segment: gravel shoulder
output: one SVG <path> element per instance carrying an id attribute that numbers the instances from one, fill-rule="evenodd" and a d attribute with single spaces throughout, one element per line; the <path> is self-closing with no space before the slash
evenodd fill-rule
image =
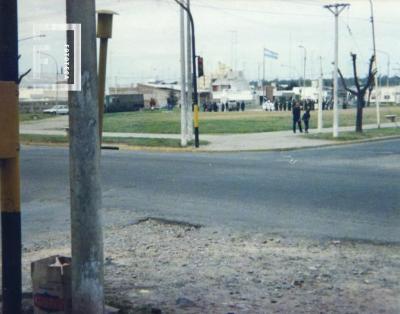
<path id="1" fill-rule="evenodd" d="M 400 287 L 398 281 L 400 274 L 400 255 L 399 244 L 381 244 L 328 240 L 321 241 L 285 238 L 275 234 L 240 232 L 231 229 L 193 226 L 149 219 L 125 224 L 116 224 L 105 228 L 105 285 L 108 304 L 121 308 L 126 313 L 400 313 Z M 69 236 L 64 233 L 51 235 L 51 241 L 44 235 L 23 249 L 23 281 L 24 291 L 31 291 L 30 272 L 30 262 L 45 257 L 56 254 L 70 255 Z"/>

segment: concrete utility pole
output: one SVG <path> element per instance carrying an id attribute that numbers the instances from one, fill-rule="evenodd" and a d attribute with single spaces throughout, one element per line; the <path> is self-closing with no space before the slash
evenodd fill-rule
<path id="1" fill-rule="evenodd" d="M 18 93 L 19 72 L 18 65 L 18 25 L 17 0 L 0 0 L 0 132 L 1 136 L 0 140 L 1 192 L 1 225 L 2 247 L 2 294 L 3 298 L 2 313 L 7 314 L 21 313 L 21 229 L 20 196 L 19 151 Z"/>
<path id="2" fill-rule="evenodd" d="M 322 57 L 320 57 L 320 69 L 319 86 L 318 109 L 318 131 L 319 133 L 322 132 L 323 124 L 323 106 L 322 108 L 323 100 L 323 76 L 322 61 Z"/>
<path id="3" fill-rule="evenodd" d="M 370 21 L 371 21 L 372 32 L 373 42 L 373 48 L 375 59 L 375 71 L 376 71 L 374 79 L 375 81 L 375 102 L 376 106 L 377 122 L 377 127 L 380 128 L 380 107 L 379 92 L 378 71 L 378 64 L 376 51 L 375 31 L 374 20 L 373 5 L 373 1 L 369 0 L 370 4 L 371 17 Z"/>
<path id="4" fill-rule="evenodd" d="M 333 89 L 334 97 L 333 130 L 333 137 L 338 137 L 339 133 L 339 123 L 338 100 L 338 50 L 339 46 L 338 33 L 339 27 L 338 22 L 338 18 L 340 14 L 346 7 L 350 6 L 350 4 L 337 4 L 339 3 L 331 5 L 325 5 L 324 8 L 326 8 L 334 14 L 335 18 L 335 53 L 334 68 Z"/>
<path id="5" fill-rule="evenodd" d="M 96 44 L 96 33 L 95 0 L 66 0 L 67 23 L 81 24 L 81 73 L 82 91 L 69 91 L 69 95 L 70 168 L 71 222 L 72 279 L 72 305 L 73 313 L 99 314 L 104 312 L 103 256 L 103 243 L 100 174 L 100 156 L 98 88 Z M 68 35 L 68 43 L 73 47 L 73 38 Z"/>
<path id="6" fill-rule="evenodd" d="M 375 50 L 378 52 L 384 54 L 387 58 L 387 75 L 386 86 L 389 87 L 390 83 L 389 84 L 390 74 L 390 65 L 391 63 L 390 58 L 390 54 L 388 52 L 381 50 Z"/>
<path id="7" fill-rule="evenodd" d="M 196 59 L 195 32 L 194 21 L 189 7 L 184 5 L 180 0 L 174 0 L 179 6 L 185 10 L 187 14 L 190 27 L 191 35 L 191 57 L 193 73 L 192 77 L 193 83 L 193 119 L 194 137 L 195 147 L 198 148 L 199 146 L 199 110 L 198 99 L 197 76 Z"/>
<path id="8" fill-rule="evenodd" d="M 99 120 L 99 126 L 100 144 L 101 146 L 103 126 L 104 104 L 105 91 L 106 77 L 107 54 L 108 44 L 108 39 L 112 37 L 112 27 L 113 15 L 117 13 L 109 10 L 97 10 L 98 15 L 98 19 L 97 32 L 96 36 L 101 39 L 100 40 L 99 67 L 98 72 L 98 80 L 99 84 L 98 93 Z"/>
<path id="9" fill-rule="evenodd" d="M 300 48 L 304 49 L 304 53 L 303 66 L 303 87 L 306 87 L 306 72 L 307 56 L 307 50 L 303 45 L 299 45 L 299 49 Z"/>
<path id="10" fill-rule="evenodd" d="M 262 81 L 262 85 L 261 83 L 262 88 L 263 96 L 266 96 L 265 85 L 265 72 L 266 68 L 265 59 L 265 48 L 263 48 L 263 67 L 262 72 L 263 70 Z"/>
<path id="11" fill-rule="evenodd" d="M 187 117 L 186 119 L 187 123 L 187 134 L 188 140 L 193 140 L 194 136 L 193 125 L 193 111 L 194 109 L 192 104 L 197 103 L 197 99 L 193 99 L 193 93 L 192 91 L 193 87 L 191 78 L 193 77 L 193 73 L 192 48 L 192 36 L 189 14 L 187 14 L 187 27 L 186 31 L 187 35 L 187 77 L 187 102 L 188 110 L 186 111 Z M 190 0 L 187 0 L 186 6 L 190 11 Z"/>
<path id="12" fill-rule="evenodd" d="M 187 118 L 188 104 L 186 96 L 186 68 L 185 64 L 186 60 L 185 55 L 185 21 L 184 16 L 185 18 L 185 13 L 183 8 L 179 7 L 180 13 L 180 52 L 181 74 L 181 146 L 186 148 L 187 144 L 187 135 L 188 127 Z"/>

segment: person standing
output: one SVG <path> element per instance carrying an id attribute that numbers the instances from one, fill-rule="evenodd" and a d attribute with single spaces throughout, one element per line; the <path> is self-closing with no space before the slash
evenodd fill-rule
<path id="1" fill-rule="evenodd" d="M 296 125 L 297 123 L 300 132 L 302 133 L 301 116 L 301 110 L 299 102 L 295 102 L 293 105 L 292 109 L 293 123 L 293 133 L 296 133 Z"/>
<path id="2" fill-rule="evenodd" d="M 245 110 L 245 103 L 243 100 L 241 103 L 241 111 L 244 112 Z"/>
<path id="3" fill-rule="evenodd" d="M 289 111 L 293 110 L 292 109 L 292 101 L 289 100 L 287 103 L 288 112 Z"/>
<path id="4" fill-rule="evenodd" d="M 305 133 L 308 133 L 309 126 L 310 114 L 310 108 L 307 108 L 305 112 L 302 117 L 302 119 L 304 122 Z"/>

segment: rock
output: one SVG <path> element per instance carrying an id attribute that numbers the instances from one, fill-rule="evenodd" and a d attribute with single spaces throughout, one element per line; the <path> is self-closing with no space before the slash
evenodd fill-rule
<path id="1" fill-rule="evenodd" d="M 293 286 L 302 287 L 304 283 L 304 280 L 298 279 L 299 280 L 294 280 L 292 284 Z"/>
<path id="2" fill-rule="evenodd" d="M 180 297 L 176 300 L 176 304 L 177 306 L 182 308 L 187 307 L 192 307 L 196 306 L 195 302 L 187 298 L 184 297 Z"/>

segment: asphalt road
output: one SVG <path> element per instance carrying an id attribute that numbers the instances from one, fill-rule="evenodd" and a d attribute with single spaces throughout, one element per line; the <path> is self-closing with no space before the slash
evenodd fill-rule
<path id="1" fill-rule="evenodd" d="M 104 220 L 106 224 L 127 223 L 139 217 L 153 216 L 209 225 L 219 225 L 251 231 L 259 231 L 317 238 L 346 238 L 364 240 L 400 242 L 400 139 L 354 145 L 283 152 L 209 153 L 156 153 L 125 151 L 103 151 L 102 163 Z M 31 239 L 39 235 L 47 235 L 58 230 L 66 231 L 69 224 L 68 149 L 61 148 L 23 147 L 21 155 L 23 227 L 23 239 Z"/>

